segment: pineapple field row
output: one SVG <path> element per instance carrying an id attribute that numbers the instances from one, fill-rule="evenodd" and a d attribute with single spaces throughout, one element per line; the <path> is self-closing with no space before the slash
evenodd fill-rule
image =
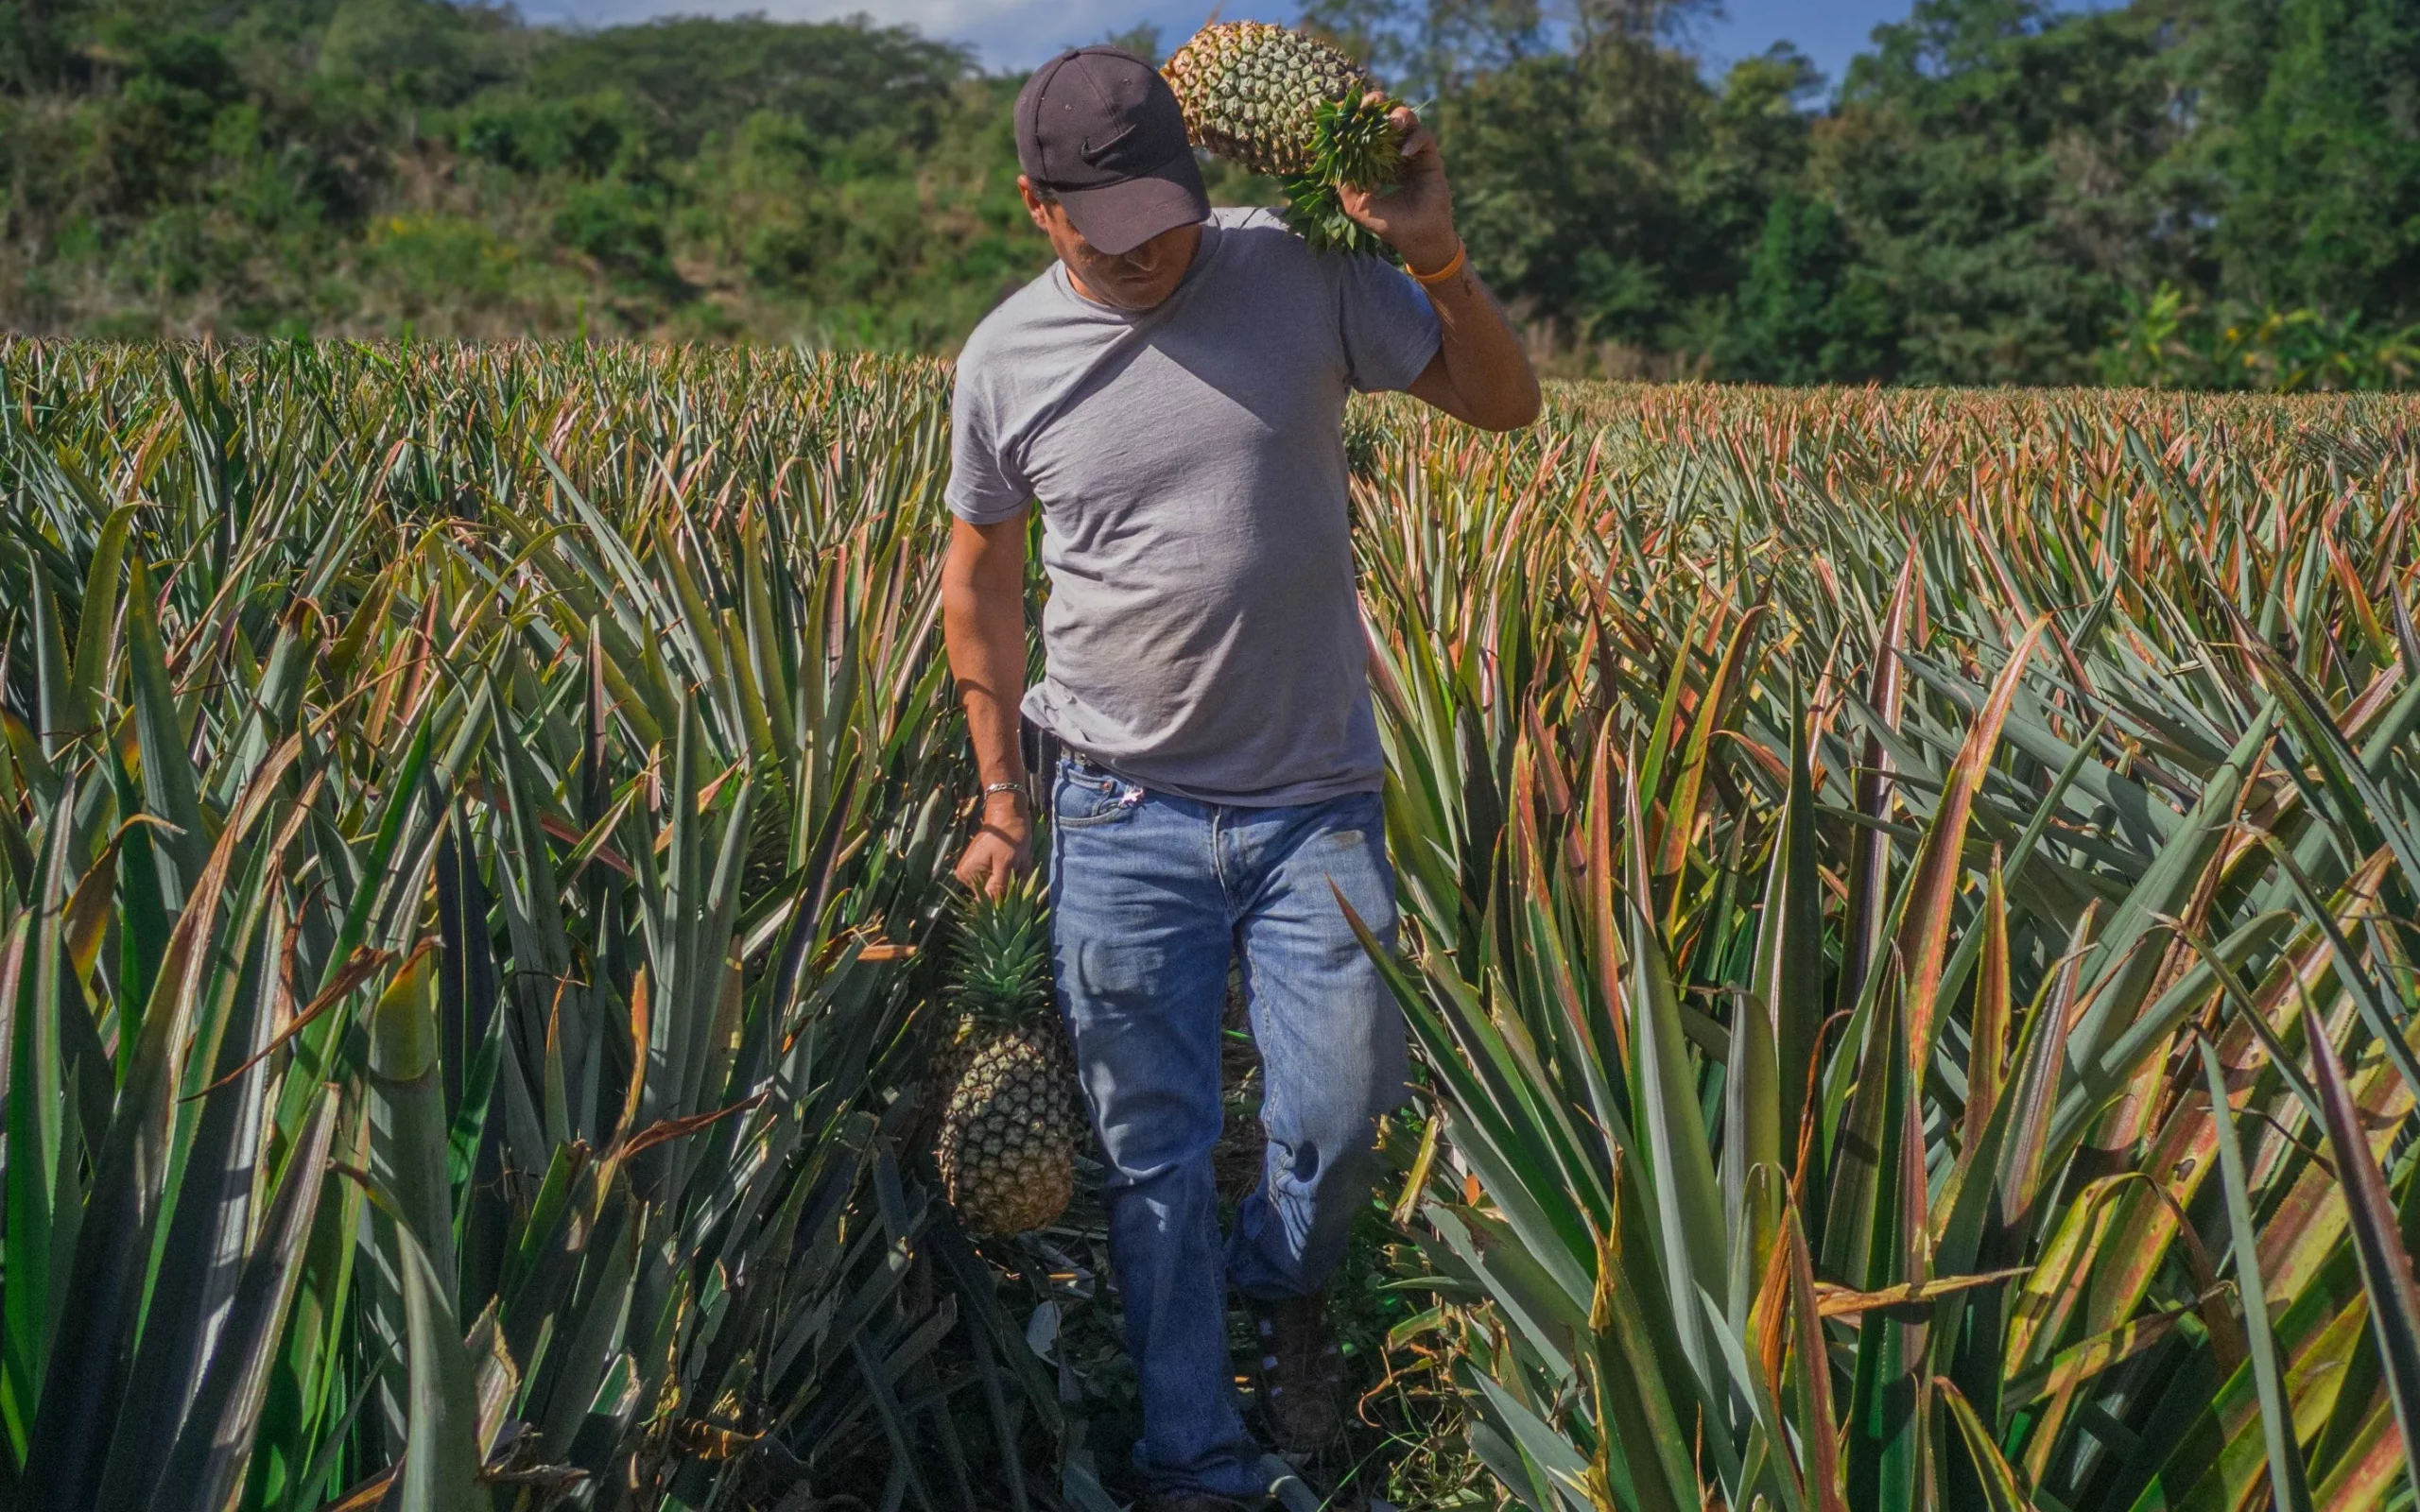
<path id="1" fill-rule="evenodd" d="M 1561 1509 L 2031 1507 L 2051 1512 L 2410 1505 L 2420 1413 L 2420 405 L 2398 400 L 1564 387 L 1531 432 L 1489 438 L 1390 400 L 1363 402 L 1347 428 L 1406 948 L 1386 969 L 1420 1047 L 1417 1098 L 1383 1134 L 1393 1171 L 1357 1261 L 1392 1311 L 1357 1358 L 1367 1395 L 1347 1499 Z M 948 869 L 975 785 L 938 638 L 949 372 L 935 364 L 734 351 L 268 345 L 231 352 L 0 341 L 0 1504 L 40 1509 L 1115 1508 L 1118 1383 L 1078 1357 L 1115 1314 L 1083 1200 L 1043 1234 L 971 1241 L 942 1196 L 925 1089 L 953 1030 Z"/>

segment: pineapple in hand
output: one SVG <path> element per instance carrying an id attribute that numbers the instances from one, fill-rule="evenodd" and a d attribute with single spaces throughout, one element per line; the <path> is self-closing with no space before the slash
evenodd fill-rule
<path id="1" fill-rule="evenodd" d="M 1401 179 L 1403 133 L 1390 117 L 1401 102 L 1375 94 L 1370 77 L 1337 48 L 1303 33 L 1262 22 L 1233 22 L 1208 25 L 1175 52 L 1163 69 L 1183 109 L 1195 143 L 1253 171 L 1281 179 L 1288 200 L 1287 221 L 1319 250 L 1384 250 L 1378 239 L 1344 213 L 1339 188 L 1385 191 Z"/>
<path id="2" fill-rule="evenodd" d="M 995 900 L 974 892 L 959 905 L 948 994 L 959 1017 L 952 1040 L 939 1057 L 932 1090 L 941 1112 L 934 1154 L 945 1195 L 965 1228 L 975 1234 L 1014 1234 L 1048 1225 L 1063 1211 L 1072 1194 L 1074 1153 L 1085 1128 L 1074 1064 L 1051 991 L 1048 919 L 1038 881 L 1028 877 Z"/>

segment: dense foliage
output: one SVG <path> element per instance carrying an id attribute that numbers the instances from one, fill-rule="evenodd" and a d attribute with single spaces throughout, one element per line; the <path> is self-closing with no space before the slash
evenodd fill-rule
<path id="1" fill-rule="evenodd" d="M 1308 12 L 1430 109 L 1448 140 L 1478 265 L 1570 362 L 1615 373 L 1691 371 L 1751 379 L 2357 387 L 2402 381 L 2420 360 L 2420 0 L 2150 0 L 2070 14 L 2043 0 L 1917 0 L 1908 20 L 1882 27 L 1833 90 L 1786 45 L 1710 79 L 1686 43 L 1701 0 L 1591 0 L 1571 13 L 1528 0 L 1311 0 Z M 93 334 L 645 335 L 944 350 L 1045 255 L 1017 206 L 1006 110 L 1015 80 L 978 72 L 962 50 L 896 27 L 692 19 L 580 32 L 523 26 L 508 8 L 443 0 L 26 0 L 0 11 L 0 320 L 19 329 Z M 1220 196 L 1266 199 L 1274 186 L 1222 172 Z"/>
<path id="2" fill-rule="evenodd" d="M 0 1505 L 27 1508 L 318 1508 L 350 1486 L 420 1512 L 497 1504 L 672 1505 L 893 1474 L 925 1420 L 934 1349 L 960 1317 L 1010 1338 L 984 1288 L 959 1292 L 923 1193 L 903 1187 L 887 1112 L 913 1060 L 963 754 L 937 653 L 927 496 L 943 429 L 931 383 L 864 359 L 815 365 L 727 351 L 667 366 L 631 356 L 412 358 L 276 344 L 236 357 L 8 346 L 0 451 L 0 969 L 7 1136 L 0 1174 Z M 1013 1353 L 993 1384 L 994 1420 L 1013 1435 L 1001 1389 L 1057 1418 Z"/>
<path id="3" fill-rule="evenodd" d="M 1373 1424 L 1343 1463 L 1402 1505 L 1518 1498 L 1542 1511 L 1697 1507 L 2381 1507 L 2405 1503 L 2420 1394 L 2420 640 L 2411 622 L 2420 414 L 2402 399 L 1824 393 L 1564 387 L 1534 433 L 1485 438 L 1391 400 L 1357 405 L 1349 439 L 1408 948 L 1392 976 L 1424 1052 L 1423 1096 L 1385 1135 L 1398 1177 L 1365 1226 L 1346 1299 Z M 697 350 L 253 346 L 236 352 L 13 342 L 0 361 L 0 1504 L 45 1509 L 403 1507 L 1110 1507 L 1132 1406 L 1093 1204 L 1018 1242 L 969 1248 L 937 1198 L 915 1135 L 924 1063 L 950 1031 L 933 943 L 970 776 L 935 637 L 946 369 L 923 363 Z"/>
<path id="4" fill-rule="evenodd" d="M 1038 257 L 1014 197 L 1005 81 L 976 77 L 960 51 L 905 33 L 856 26 L 689 21 L 575 35 L 526 28 L 503 11 L 422 0 L 268 0 L 228 6 L 169 3 L 9 8 L 0 33 L 0 144 L 10 182 L 0 306 L 10 324 L 132 335 L 169 327 L 257 335 L 328 330 L 456 335 L 641 331 L 698 335 L 803 335 L 843 345 L 936 347 L 963 333 Z"/>
<path id="5" fill-rule="evenodd" d="M 1470 1413 L 1466 1440 L 1517 1498 L 1542 1512 L 1690 1508 L 2369 1508 L 2407 1504 L 2420 1427 L 2420 1160 L 2413 900 L 2420 885 L 2420 644 L 2411 618 L 2420 413 L 2409 402 L 1831 394 L 1673 388 L 1569 396 L 1535 453 L 1476 440 L 1400 406 L 1369 446 L 1361 541 L 1390 761 L 1390 834 L 1418 946 L 1393 981 L 1424 1050 L 1438 1121 L 1398 1147 L 1411 1170 L 1399 1205 L 1441 1306 L 1396 1335 L 1426 1340 Z"/>

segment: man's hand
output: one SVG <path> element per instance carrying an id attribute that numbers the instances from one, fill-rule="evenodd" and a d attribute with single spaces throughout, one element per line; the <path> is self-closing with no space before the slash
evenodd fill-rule
<path id="1" fill-rule="evenodd" d="M 1000 792 L 986 796 L 981 824 L 954 867 L 956 877 L 968 887 L 995 899 L 1003 895 L 1012 881 L 1028 875 L 1032 870 L 1032 830 L 1023 793 Z"/>
<path id="2" fill-rule="evenodd" d="M 1439 352 L 1407 390 L 1415 397 L 1463 422 L 1496 432 L 1515 429 L 1534 421 L 1543 405 L 1539 383 L 1519 335 L 1467 263 L 1455 262 L 1462 252 L 1438 141 L 1409 108 L 1398 107 L 1390 117 L 1403 131 L 1404 177 L 1390 193 L 1340 188 L 1340 199 L 1347 215 L 1392 247 L 1423 280 L 1425 291 L 1439 318 Z M 1436 278 L 1451 267 L 1451 277 Z"/>
<path id="3" fill-rule="evenodd" d="M 1402 180 L 1390 191 L 1372 191 L 1344 186 L 1338 191 L 1345 214 L 1397 250 L 1415 270 L 1433 272 L 1450 262 L 1460 245 L 1454 223 L 1451 198 L 1437 140 L 1409 107 L 1398 107 L 1389 117 L 1404 134 L 1400 150 L 1405 163 Z M 1385 97 L 1374 93 L 1366 97 L 1374 102 Z"/>
<path id="4" fill-rule="evenodd" d="M 1022 516 L 984 525 L 956 520 L 942 568 L 942 627 L 952 673 L 966 713 L 978 780 L 987 786 L 1013 783 L 984 794 L 981 823 L 955 868 L 957 877 L 968 886 L 997 897 L 1032 865 L 1032 824 L 1024 787 L 1026 778 L 1019 747 L 1019 707 L 1027 657 L 1023 590 L 1027 552 L 1027 519 Z"/>

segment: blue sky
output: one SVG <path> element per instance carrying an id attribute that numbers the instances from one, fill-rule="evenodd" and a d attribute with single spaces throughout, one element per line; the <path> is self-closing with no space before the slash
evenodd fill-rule
<path id="1" fill-rule="evenodd" d="M 733 14 L 758 11 L 783 19 L 820 19 L 864 9 L 883 22 L 909 22 L 927 33 L 973 43 L 986 64 L 999 69 L 1029 66 L 1063 45 L 1090 42 L 1141 23 L 1156 24 L 1171 44 L 1205 20 L 1218 0 L 523 0 L 523 12 L 532 20 L 602 26 L 672 13 Z M 1875 25 L 1907 15 L 1910 0 L 1727 0 L 1723 19 L 1699 24 L 1697 43 L 1716 67 L 1787 39 L 1807 53 L 1834 82 Z M 1233 0 L 1219 9 L 1228 19 L 1289 19 L 1298 0 Z"/>

